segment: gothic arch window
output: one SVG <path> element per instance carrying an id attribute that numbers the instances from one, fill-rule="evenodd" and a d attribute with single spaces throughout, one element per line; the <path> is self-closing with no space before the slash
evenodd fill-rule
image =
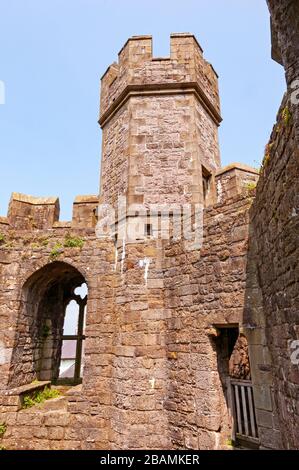
<path id="1" fill-rule="evenodd" d="M 87 284 L 83 275 L 75 268 L 67 263 L 55 261 L 38 270 L 27 280 L 23 286 L 10 370 L 10 376 L 9 383 L 10 387 L 16 387 L 30 383 L 34 380 L 48 380 L 54 383 L 65 382 L 72 384 L 78 383 L 82 380 L 84 333 L 84 327 L 86 314 L 87 296 Z"/>
<path id="2" fill-rule="evenodd" d="M 87 294 L 87 286 L 85 283 L 75 289 L 66 308 L 64 322 L 61 351 L 59 373 L 57 381 L 59 383 L 80 383 L 83 373 L 83 358 L 85 334 L 84 336 L 86 314 Z"/>

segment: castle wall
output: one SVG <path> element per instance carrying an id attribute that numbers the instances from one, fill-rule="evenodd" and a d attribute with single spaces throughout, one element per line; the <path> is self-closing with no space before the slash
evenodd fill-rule
<path id="1" fill-rule="evenodd" d="M 298 449 L 299 436 L 298 431 L 298 407 L 299 387 L 297 342 L 299 338 L 298 333 L 298 279 L 299 275 L 298 254 L 298 198 L 299 176 L 298 170 L 299 126 L 299 111 L 295 86 L 299 73 L 298 58 L 299 6 L 296 0 L 268 0 L 272 23 L 273 43 L 273 58 L 277 59 L 285 68 L 287 87 L 287 92 L 282 102 L 269 142 L 266 147 L 261 176 L 256 191 L 256 197 L 250 213 L 250 241 L 248 255 L 245 313 L 244 321 L 249 342 L 249 350 L 252 368 L 252 377 L 261 444 L 262 448 L 279 449 Z"/>
<path id="2" fill-rule="evenodd" d="M 59 203 L 58 198 L 36 198 L 29 196 L 25 196 L 18 193 L 13 193 L 9 206 L 8 219 L 10 225 L 17 229 L 36 229 L 51 228 L 58 219 L 59 215 Z"/>
<path id="3" fill-rule="evenodd" d="M 253 196 L 251 185 L 257 178 L 257 171 L 234 164 L 221 173 L 217 131 L 220 120 L 217 75 L 210 64 L 203 59 L 202 51 L 194 36 L 187 34 L 171 35 L 170 59 L 152 58 L 152 37 L 132 37 L 120 51 L 118 64 L 113 64 L 102 78 L 100 122 L 103 129 L 103 149 L 101 202 L 117 205 L 118 196 L 125 196 L 127 203 L 172 203 L 205 206 L 203 222 L 203 242 L 200 248 L 192 246 L 192 241 L 154 238 L 165 233 L 163 228 L 133 243 L 122 232 L 119 224 L 113 239 L 96 237 L 95 226 L 99 215 L 96 196 L 79 196 L 74 202 L 72 222 L 59 222 L 59 203 L 56 198 L 40 199 L 14 194 L 11 201 L 8 217 L 0 219 L 0 327 L 2 346 L 0 419 L 9 425 L 1 443 L 10 448 L 58 448 L 164 449 L 168 448 L 213 449 L 225 448 L 231 435 L 231 419 L 228 408 L 227 379 L 236 362 L 229 366 L 232 338 L 236 341 L 243 312 L 248 231 L 248 212 Z M 60 399 L 48 403 L 41 409 L 19 410 L 20 386 L 31 384 L 36 377 L 40 361 L 39 333 L 44 320 L 50 320 L 54 304 L 77 282 L 81 281 L 81 275 L 88 285 L 88 294 L 84 373 L 82 386 L 74 388 Z M 234 355 L 247 357 L 240 339 L 235 346 Z M 48 362 L 42 369 L 44 379 L 49 379 L 53 363 Z M 130 214 L 130 227 L 137 223 L 135 214 Z M 61 334 L 61 325 L 57 319 L 56 335 Z M 145 218 L 140 222 L 144 229 Z"/>
<path id="4" fill-rule="evenodd" d="M 6 422 L 7 430 L 1 444 L 11 448 L 25 449 L 114 448 L 168 448 L 168 440 L 166 412 L 163 408 L 167 380 L 165 344 L 163 328 L 164 321 L 161 249 L 155 245 L 157 241 L 127 246 L 120 243 L 118 250 L 110 239 L 96 239 L 95 228 L 87 228 L 93 211 L 92 197 L 82 197 L 76 199 L 72 223 L 55 221 L 53 227 L 49 228 L 49 221 L 45 221 L 45 227 L 23 229 L 27 226 L 27 206 L 16 205 L 18 230 L 10 218 L 1 219 L 0 273 L 1 283 L 0 313 L 1 349 L 1 377 L 0 422 Z M 75 387 L 67 395 L 42 407 L 26 410 L 20 409 L 19 394 L 22 386 L 32 383 L 36 378 L 36 353 L 40 333 L 35 325 L 40 306 L 46 316 L 48 304 L 41 304 L 46 287 L 55 281 L 61 284 L 68 280 L 80 283 L 85 281 L 88 286 L 88 298 L 83 382 L 79 389 Z M 80 240 L 82 246 L 69 247 L 66 242 L 71 239 Z M 32 304 L 28 304 L 27 285 L 33 290 Z M 139 262 L 149 260 L 151 265 L 147 279 L 147 267 Z M 69 277 L 74 269 L 80 274 L 78 278 Z M 22 212 L 26 223 L 21 223 Z M 21 200 L 28 201 L 23 195 Z"/>
<path id="5" fill-rule="evenodd" d="M 97 448 L 108 446 L 110 427 L 110 423 L 106 408 L 108 407 L 107 396 L 111 396 L 109 377 L 104 371 L 105 367 L 102 365 L 102 375 L 95 356 L 101 354 L 101 364 L 105 363 L 110 351 L 112 340 L 111 326 L 107 329 L 107 323 L 114 324 L 109 317 L 112 310 L 111 305 L 113 294 L 114 259 L 112 242 L 100 242 L 95 237 L 93 228 L 90 232 L 78 229 L 71 232 L 72 237 L 80 237 L 84 243 L 82 248 L 63 248 L 64 242 L 69 233 L 69 228 L 60 228 L 47 230 L 14 232 L 8 230 L 5 234 L 5 246 L 1 245 L 0 254 L 1 295 L 0 302 L 1 307 L 0 314 L 2 357 L 0 368 L 1 372 L 1 388 L 7 389 L 31 382 L 35 379 L 31 358 L 30 346 L 34 338 L 29 332 L 22 311 L 22 288 L 27 279 L 40 268 L 58 261 L 74 267 L 81 272 L 89 288 L 87 312 L 84 377 L 82 387 L 83 392 L 68 403 L 69 411 L 59 412 L 57 419 L 52 417 L 52 425 L 46 424 L 44 435 L 41 423 L 48 423 L 48 418 L 39 414 L 32 421 L 29 414 L 24 411 L 17 412 L 13 398 L 9 400 L 5 398 L 5 390 L 1 394 L 1 421 L 7 422 L 9 429 L 7 435 L 10 448 L 54 448 L 60 444 L 56 441 L 61 439 L 60 446 L 66 448 L 79 445 L 70 441 L 80 441 L 80 446 L 89 437 Z M 86 424 L 84 428 L 85 433 L 77 427 L 76 439 L 67 431 L 64 443 L 62 439 L 65 431 L 64 427 L 79 414 L 84 421 L 85 414 L 97 415 L 97 424 L 93 426 L 94 419 L 90 418 L 88 429 Z M 24 353 L 20 356 L 13 353 L 19 338 L 26 342 Z M 54 259 L 51 255 L 57 244 L 61 244 L 60 253 Z M 96 348 L 95 334 L 101 338 L 101 348 Z M 53 437 L 48 437 L 48 430 Z M 36 303 L 39 300 L 36 294 Z M 46 439 L 51 439 L 51 444 Z"/>
<path id="6" fill-rule="evenodd" d="M 247 291 L 245 315 L 245 323 L 249 325 L 248 335 L 251 363 L 255 365 L 252 375 L 255 386 L 255 398 L 262 445 L 271 448 L 298 448 L 299 437 L 298 432 L 298 399 L 299 385 L 298 364 L 291 360 L 291 356 L 296 350 L 294 341 L 298 341 L 298 280 L 299 276 L 298 259 L 298 190 L 299 184 L 298 161 L 298 146 L 295 135 L 295 123 L 291 105 L 286 95 L 278 114 L 278 120 L 273 130 L 266 152 L 263 170 L 257 188 L 257 196 L 251 211 L 250 224 L 251 241 L 249 247 L 249 260 L 247 276 Z M 285 118 L 287 108 L 290 114 L 288 119 Z"/>
<path id="7" fill-rule="evenodd" d="M 63 245 L 70 229 L 60 227 L 43 231 L 15 231 L 8 229 L 5 234 L 5 242 L 1 249 L 1 285 L 5 287 L 1 292 L 1 336 L 7 352 L 5 364 L 1 364 L 1 385 L 4 389 L 1 394 L 0 421 L 6 423 L 8 428 L 2 443 L 9 448 L 29 449 L 112 448 L 167 448 L 170 444 L 168 438 L 167 414 L 164 408 L 167 381 L 166 364 L 162 266 L 160 250 L 155 241 L 143 244 L 120 246 L 118 256 L 112 241 L 100 241 L 95 238 L 94 229 L 72 229 L 72 237 L 81 237 L 84 243 L 83 248 L 68 248 Z M 61 406 L 61 398 L 49 408 L 19 409 L 17 396 L 12 389 L 30 383 L 35 379 L 32 354 L 27 347 L 26 354 L 16 357 L 13 353 L 16 343 L 20 348 L 20 339 L 30 345 L 34 339 L 28 330 L 20 327 L 24 322 L 23 308 L 20 301 L 22 288 L 28 278 L 45 266 L 53 266 L 60 262 L 75 268 L 83 275 L 88 287 L 88 299 L 83 381 L 80 391 L 74 390 L 68 393 Z M 148 276 L 145 265 L 139 263 L 149 259 L 151 265 Z M 60 245 L 59 253 L 53 260 L 53 247 Z M 39 302 L 37 285 L 35 303 Z M 51 281 L 50 276 L 42 281 Z"/>
<path id="8" fill-rule="evenodd" d="M 130 144 L 129 140 L 130 112 L 129 105 L 127 102 L 122 109 L 108 122 L 103 130 L 102 145 L 101 181 L 101 194 L 105 195 L 104 201 L 116 207 L 119 194 L 125 196 L 128 192 L 129 162 L 129 156 Z"/>
<path id="9" fill-rule="evenodd" d="M 117 268 L 119 272 L 116 288 L 116 333 L 114 339 L 115 355 L 113 363 L 114 387 L 115 397 L 112 415 L 112 427 L 115 434 L 115 447 L 120 448 L 172 448 L 169 433 L 167 415 L 164 404 L 167 394 L 167 384 L 169 379 L 167 373 L 167 359 L 165 342 L 167 313 L 164 304 L 163 253 L 160 243 L 155 240 L 149 240 L 141 243 L 131 243 L 124 246 L 120 243 L 119 250 L 119 262 Z"/>
<path id="10" fill-rule="evenodd" d="M 215 325 L 222 328 L 239 325 L 243 313 L 246 264 L 246 253 L 248 237 L 248 210 L 252 201 L 244 193 L 206 210 L 204 216 L 204 234 L 203 245 L 200 250 L 188 251 L 184 242 L 167 245 L 165 252 L 165 305 L 170 313 L 167 323 L 167 346 L 169 378 L 169 393 L 166 406 L 168 410 L 172 441 L 175 447 L 184 448 L 215 449 L 225 445 L 231 436 L 231 425 L 228 409 L 227 379 L 229 375 L 229 354 L 224 352 L 221 340 L 215 332 Z"/>
<path id="11" fill-rule="evenodd" d="M 81 237 L 84 242 L 83 248 L 64 248 L 64 242 L 70 231 L 70 225 L 61 223 L 55 228 L 43 230 L 15 230 L 6 225 L 5 242 L 1 247 L 1 281 L 4 288 L 1 292 L 1 329 L 7 350 L 6 363 L 1 365 L 1 384 L 7 389 L 2 391 L 0 421 L 6 422 L 8 429 L 1 443 L 9 448 L 116 448 L 179 448 L 208 449 L 225 447 L 230 434 L 230 418 L 227 412 L 225 382 L 229 373 L 228 356 L 219 364 L 222 347 L 214 335 L 214 325 L 238 325 L 242 310 L 248 213 L 251 200 L 246 193 L 207 209 L 204 216 L 205 233 L 201 251 L 187 251 L 184 242 L 170 242 L 151 239 L 144 242 L 124 244 L 120 239 L 116 247 L 111 241 L 95 239 L 94 229 L 71 228 L 72 237 Z M 83 275 L 88 285 L 88 296 L 84 376 L 81 388 L 74 388 L 65 396 L 39 409 L 19 410 L 15 396 L 10 396 L 9 378 L 14 370 L 13 355 L 20 316 L 20 298 L 22 287 L 28 278 L 43 266 L 60 261 L 74 267 Z M 17 373 L 18 381 L 14 386 L 32 381 L 34 377 L 29 370 L 21 384 L 22 374 Z M 62 247 L 58 256 L 52 259 L 53 248 L 58 245 Z M 24 330 L 22 338 L 30 338 Z M 19 367 L 26 367 L 28 361 Z"/>
<path id="12" fill-rule="evenodd" d="M 216 176 L 217 202 L 221 202 L 226 200 L 237 195 L 245 192 L 254 194 L 256 185 L 259 178 L 259 171 L 246 165 L 238 163 L 233 163 L 217 171 Z"/>

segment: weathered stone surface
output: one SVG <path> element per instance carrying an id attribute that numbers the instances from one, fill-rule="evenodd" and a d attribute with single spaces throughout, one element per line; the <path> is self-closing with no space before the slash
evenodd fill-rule
<path id="1" fill-rule="evenodd" d="M 277 120 L 266 148 L 263 169 L 256 191 L 256 197 L 250 212 L 250 239 L 248 256 L 246 290 L 246 300 L 244 312 L 244 322 L 247 326 L 252 377 L 254 387 L 256 404 L 259 409 L 257 415 L 262 448 L 273 448 L 298 449 L 299 444 L 298 411 L 299 388 L 298 377 L 298 364 L 292 358 L 298 336 L 299 312 L 298 307 L 299 253 L 299 201 L 298 197 L 299 179 L 298 159 L 299 155 L 299 109 L 292 95 L 294 90 L 291 83 L 299 78 L 299 3 L 294 0 L 268 0 L 272 21 L 272 28 L 275 42 L 276 54 L 285 69 L 288 89 L 278 113 Z"/>
<path id="2" fill-rule="evenodd" d="M 217 76 L 211 65 L 203 59 L 202 50 L 193 35 L 177 34 L 171 36 L 171 57 L 165 60 L 153 58 L 151 37 L 133 37 L 126 43 L 119 56 L 119 63 L 111 66 L 102 78 L 100 122 L 103 128 L 103 157 L 100 201 L 115 207 L 120 194 L 130 203 L 144 203 L 147 210 L 150 203 L 200 203 L 203 207 L 203 237 L 200 249 L 183 239 L 165 239 L 166 227 L 154 227 L 153 233 L 163 239 L 143 235 L 139 241 L 106 238 L 98 239 L 95 234 L 97 196 L 81 196 L 75 199 L 72 222 L 58 222 L 59 204 L 57 199 L 38 199 L 14 193 L 7 218 L 0 217 L 0 421 L 8 425 L 0 445 L 14 449 L 224 449 L 231 436 L 231 419 L 228 409 L 228 378 L 253 379 L 260 436 L 263 447 L 296 447 L 298 443 L 296 427 L 298 416 L 298 375 L 286 354 L 289 340 L 297 338 L 299 328 L 295 329 L 298 288 L 294 274 L 298 266 L 297 214 L 298 150 L 296 139 L 296 112 L 289 123 L 282 122 L 282 114 L 271 138 L 270 159 L 257 186 L 257 198 L 253 204 L 257 171 L 236 163 L 221 170 L 216 126 L 220 123 Z M 30 383 L 37 378 L 49 380 L 56 376 L 59 363 L 65 303 L 72 290 L 85 281 L 88 286 L 83 383 L 67 392 L 65 396 L 27 410 L 19 409 L 19 394 L 9 395 L 11 390 Z M 70 237 L 80 242 L 78 246 L 68 246 Z M 44 328 L 50 325 L 50 334 L 43 336 Z M 130 214 L 130 223 L 135 224 L 134 215 Z M 241 336 L 237 327 L 243 322 Z M 281 428 L 286 436 L 281 439 Z"/>

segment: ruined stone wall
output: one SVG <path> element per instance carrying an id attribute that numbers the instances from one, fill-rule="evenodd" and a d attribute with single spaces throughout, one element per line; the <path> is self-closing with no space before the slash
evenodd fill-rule
<path id="1" fill-rule="evenodd" d="M 0 273 L 1 279 L 1 318 L 0 322 L 1 342 L 1 377 L 0 422 L 7 424 L 7 430 L 0 444 L 11 449 L 37 449 L 166 448 L 170 445 L 168 436 L 167 413 L 164 407 L 167 391 L 163 281 L 161 246 L 156 240 L 128 245 L 121 240 L 118 247 L 109 239 L 96 239 L 94 227 L 84 229 L 76 224 L 83 224 L 85 213 L 87 226 L 93 212 L 92 198 L 81 197 L 76 199 L 74 210 L 75 217 L 71 223 L 55 222 L 50 229 L 48 220 L 44 229 L 27 228 L 27 220 L 37 222 L 36 202 L 39 206 L 46 201 L 18 195 L 16 204 L 14 195 L 11 202 L 11 210 L 18 214 L 18 230 L 14 225 L 14 221 L 11 217 L 1 219 Z M 67 289 L 69 280 L 76 283 L 86 282 L 88 286 L 88 295 L 83 382 L 81 386 L 73 388 L 63 397 L 50 401 L 43 406 L 25 410 L 20 408 L 19 394 L 22 386 L 30 384 L 36 379 L 35 351 L 38 346 L 39 331 L 36 326 L 36 318 L 46 287 L 55 281 Z M 25 312 L 22 296 L 29 280 L 34 289 L 33 302 Z M 70 237 L 82 240 L 82 247 L 70 247 L 65 243 Z M 47 298 L 46 309 L 41 306 L 45 316 L 49 305 Z M 21 223 L 23 211 L 26 216 L 25 222 Z"/>
<path id="2" fill-rule="evenodd" d="M 9 448 L 37 449 L 150 448 L 185 448 L 202 449 L 223 448 L 230 436 L 230 423 L 226 403 L 226 383 L 229 355 L 223 353 L 222 340 L 214 336 L 214 325 L 238 325 L 242 310 L 247 229 L 247 213 L 252 197 L 248 193 L 239 196 L 236 192 L 234 197 L 205 211 L 205 233 L 202 250 L 186 251 L 185 243 L 159 241 L 152 239 L 138 243 L 125 243 L 120 239 L 116 245 L 111 241 L 95 239 L 94 228 L 84 229 L 56 221 L 53 228 L 35 230 L 13 229 L 4 218 L 0 220 L 4 238 L 1 248 L 1 333 L 7 349 L 6 363 L 1 365 L 1 385 L 6 389 L 1 392 L 0 422 L 7 423 L 7 430 L 1 444 Z M 88 296 L 84 374 L 82 386 L 73 389 L 65 396 L 44 405 L 27 410 L 19 410 L 16 396 L 11 396 L 11 387 L 32 381 L 35 376 L 28 370 L 27 375 L 17 374 L 19 382 L 9 385 L 9 379 L 14 370 L 13 355 L 20 316 L 21 291 L 27 279 L 41 268 L 60 262 L 72 266 L 82 274 L 88 285 Z M 65 247 L 64 242 L 69 233 L 83 239 L 84 245 L 80 248 Z M 56 246 L 60 247 L 54 258 L 51 254 Z M 30 335 L 23 331 L 24 337 L 30 340 Z"/>
<path id="3" fill-rule="evenodd" d="M 241 333 L 238 338 L 235 344 L 233 351 L 229 360 L 229 376 L 236 379 L 247 380 L 251 380 L 251 370 L 249 356 L 248 341 L 245 335 Z"/>
<path id="4" fill-rule="evenodd" d="M 269 142 L 266 147 L 261 176 L 257 186 L 256 197 L 250 215 L 250 240 L 248 256 L 244 325 L 249 344 L 252 377 L 258 426 L 262 448 L 281 449 L 298 449 L 299 442 L 298 425 L 299 380 L 295 345 L 298 337 L 298 283 L 299 275 L 298 252 L 298 202 L 299 174 L 298 170 L 299 128 L 299 110 L 297 101 L 296 82 L 299 76 L 298 50 L 299 44 L 299 3 L 295 0 L 267 0 L 272 22 L 272 56 L 285 67 L 287 91 L 277 116 L 277 122 L 273 129 Z"/>
<path id="5" fill-rule="evenodd" d="M 230 370 L 229 360 L 234 346 L 227 328 L 234 328 L 235 342 L 244 305 L 245 272 L 248 231 L 248 210 L 253 198 L 252 188 L 247 185 L 257 180 L 255 170 L 234 165 L 216 174 L 220 167 L 217 130 L 220 121 L 217 76 L 211 65 L 204 60 L 200 46 L 191 34 L 171 36 L 171 56 L 165 60 L 152 58 L 151 37 L 132 37 L 120 52 L 118 64 L 113 64 L 102 79 L 101 111 L 100 121 L 103 131 L 102 202 L 116 204 L 118 196 L 125 195 L 129 203 L 199 203 L 205 206 L 203 247 L 190 249 L 190 242 L 155 239 L 152 235 L 133 243 L 118 231 L 114 240 L 95 237 L 96 197 L 78 197 L 74 204 L 73 221 L 59 222 L 59 203 L 57 199 L 40 199 L 14 194 L 7 218 L 0 218 L 0 330 L 4 353 L 1 366 L 1 419 L 9 425 L 2 442 L 10 448 L 64 448 L 159 449 L 172 448 L 213 449 L 224 448 L 230 436 L 231 423 L 227 403 L 227 381 Z M 59 282 L 67 293 L 73 283 L 82 279 L 88 284 L 88 297 L 83 384 L 58 400 L 50 401 L 43 409 L 19 410 L 18 386 L 29 384 L 40 372 L 48 374 L 54 363 L 38 369 L 40 347 L 37 338 L 44 319 L 49 320 L 53 305 L 62 296 L 47 299 L 45 310 L 41 301 Z M 211 198 L 204 202 L 203 175 L 210 180 Z M 80 246 L 70 246 L 67 241 L 72 236 L 81 239 Z M 53 333 L 59 337 L 61 326 L 58 321 Z M 44 314 L 37 321 L 39 310 Z M 45 268 L 48 276 L 41 276 Z M 129 222 L 134 224 L 132 213 Z"/>
<path id="6" fill-rule="evenodd" d="M 231 423 L 228 415 L 227 390 L 227 379 L 229 375 L 229 354 L 222 339 L 221 329 L 216 333 L 215 326 L 222 328 L 234 326 L 238 328 L 243 312 L 246 275 L 246 256 L 248 237 L 248 212 L 251 202 L 251 197 L 243 193 L 205 210 L 204 219 L 204 236 L 202 249 L 188 252 L 184 242 L 170 244 L 165 250 L 165 307 L 168 312 L 166 345 L 168 357 L 169 385 L 168 398 L 165 405 L 169 413 L 169 422 L 172 442 L 175 447 L 184 448 L 214 449 L 223 447 L 230 438 Z"/>
<path id="7" fill-rule="evenodd" d="M 286 75 L 287 84 L 290 85 L 292 81 L 298 79 L 299 61 L 299 5 L 297 0 L 267 0 L 267 2 L 271 16 L 272 30 L 276 38 L 277 43 L 272 45 L 278 48 L 277 54 L 279 55 L 280 62 L 284 67 Z"/>
<path id="8" fill-rule="evenodd" d="M 245 192 L 253 194 L 258 180 L 259 175 L 259 171 L 253 168 L 243 164 L 237 163 L 233 163 L 217 171 L 216 176 L 217 202 L 223 202 L 228 199 L 229 199 L 237 194 L 241 194 Z"/>
<path id="9" fill-rule="evenodd" d="M 48 219 L 42 229 L 45 211 L 51 217 L 51 207 L 42 211 L 35 209 L 47 205 L 49 201 L 13 195 L 8 218 L 1 218 L 0 274 L 1 282 L 0 305 L 0 338 L 1 344 L 0 385 L 1 390 L 0 407 L 0 421 L 7 423 L 7 430 L 3 444 L 9 448 L 53 449 L 58 448 L 105 447 L 110 440 L 110 421 L 106 409 L 108 405 L 106 395 L 112 393 L 104 377 L 99 374 L 99 367 L 94 355 L 102 355 L 102 364 L 106 357 L 102 351 L 111 344 L 112 331 L 106 325 L 114 322 L 108 317 L 112 310 L 114 266 L 113 242 L 96 240 L 94 227 L 87 228 L 91 223 L 97 203 L 93 197 L 77 198 L 74 207 L 74 217 L 72 222 L 60 222 L 56 220 L 51 227 Z M 27 280 L 36 275 L 35 290 L 35 305 L 38 306 L 44 286 L 57 279 L 51 268 L 60 265 L 64 267 L 58 279 L 62 283 L 67 280 L 68 270 L 74 269 L 79 283 L 86 282 L 89 290 L 88 295 L 84 375 L 80 393 L 76 392 L 65 401 L 63 407 L 43 410 L 19 410 L 17 397 L 7 395 L 11 388 L 30 383 L 37 377 L 32 347 L 37 348 L 36 339 L 37 331 L 33 329 L 36 316 L 24 316 L 22 298 Z M 65 241 L 71 238 L 81 240 L 82 247 L 68 247 Z M 95 335 L 101 337 L 101 349 L 97 349 L 93 339 Z M 38 275 L 44 267 L 50 271 L 42 280 Z M 85 228 L 82 228 L 85 213 Z M 97 381 L 102 378 L 101 386 Z M 14 220 L 12 214 L 18 214 Z"/>
<path id="10" fill-rule="evenodd" d="M 89 288 L 88 299 L 83 381 L 79 391 L 75 389 L 66 396 L 61 409 L 61 401 L 51 401 L 47 407 L 18 410 L 16 396 L 8 397 L 3 389 L 1 393 L 0 422 L 7 423 L 7 430 L 1 444 L 8 448 L 26 449 L 111 448 L 167 448 L 169 444 L 166 415 L 163 406 L 166 394 L 167 376 L 165 372 L 166 353 L 163 329 L 164 315 L 162 294 L 161 265 L 156 270 L 156 241 L 150 246 L 129 246 L 124 256 L 120 248 L 118 261 L 115 265 L 115 250 L 112 242 L 99 241 L 91 234 L 74 231 L 77 236 L 83 236 L 84 248 L 65 248 L 58 258 L 60 262 L 74 266 L 83 273 Z M 47 232 L 48 247 L 38 246 L 41 234 L 30 239 L 35 248 L 23 244 L 25 233 L 10 238 L 7 233 L 6 242 L 14 241 L 14 258 L 18 271 L 10 290 L 1 297 L 2 312 L 1 329 L 8 351 L 12 350 L 15 344 L 18 318 L 20 314 L 18 297 L 24 278 L 47 263 L 58 263 L 48 258 L 53 242 L 64 242 L 65 231 Z M 1 385 L 6 386 L 10 369 L 16 374 L 17 383 L 12 381 L 11 387 L 33 381 L 31 356 L 26 354 L 25 359 L 14 368 L 14 355 L 8 355 L 2 369 Z M 145 268 L 138 263 L 147 256 L 151 261 L 151 271 L 145 280 Z M 1 280 L 6 286 L 8 270 L 13 266 L 9 264 L 1 273 Z M 27 331 L 21 331 L 21 339 L 27 343 L 32 340 Z M 17 299 L 9 312 L 4 308 L 9 305 L 12 294 Z M 1 255 L 6 254 L 8 248 L 2 247 Z M 11 342 L 7 340 L 11 331 Z M 10 383 L 6 388 L 10 392 Z M 23 375 L 22 370 L 28 374 Z"/>
<path id="11" fill-rule="evenodd" d="M 298 296 L 299 265 L 298 224 L 299 203 L 298 196 L 299 181 L 298 160 L 299 154 L 294 131 L 295 124 L 291 105 L 286 95 L 278 114 L 278 119 L 266 149 L 262 172 L 257 188 L 257 195 L 251 212 L 250 223 L 251 242 L 249 248 L 249 256 L 246 305 L 244 322 L 248 329 L 249 347 L 251 362 L 254 366 L 253 377 L 257 415 L 262 445 L 271 448 L 298 448 L 299 437 L 298 432 L 298 409 L 299 377 L 298 364 L 292 363 L 292 342 L 298 340 L 299 309 Z"/>
<path id="12" fill-rule="evenodd" d="M 127 244 L 124 248 L 122 242 L 118 248 L 119 260 L 117 267 L 119 274 L 116 287 L 115 307 L 116 311 L 116 333 L 114 337 L 115 355 L 113 363 L 114 373 L 114 409 L 112 415 L 112 426 L 115 436 L 117 448 L 171 448 L 168 426 L 167 415 L 164 405 L 167 395 L 167 386 L 168 382 L 166 349 L 165 345 L 166 323 L 166 313 L 164 307 L 163 257 L 161 242 L 154 240 L 148 240 L 147 242 Z"/>

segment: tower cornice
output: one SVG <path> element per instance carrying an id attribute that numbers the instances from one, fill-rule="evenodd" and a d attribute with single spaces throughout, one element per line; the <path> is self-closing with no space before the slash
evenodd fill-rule
<path id="1" fill-rule="evenodd" d="M 98 121 L 102 129 L 123 105 L 132 97 L 145 96 L 152 96 L 180 94 L 192 94 L 196 96 L 198 100 L 213 120 L 218 127 L 223 119 L 217 109 L 213 105 L 197 82 L 184 82 L 182 83 L 159 83 L 136 85 L 128 85 L 103 114 Z"/>

